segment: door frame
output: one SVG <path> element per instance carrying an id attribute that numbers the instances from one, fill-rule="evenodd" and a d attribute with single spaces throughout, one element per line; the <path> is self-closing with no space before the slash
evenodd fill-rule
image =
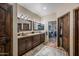
<path id="1" fill-rule="evenodd" d="M 59 17 L 58 20 L 58 39 L 57 44 L 58 42 L 58 47 L 60 47 L 60 39 L 59 41 L 60 36 L 60 32 L 59 29 L 60 31 L 59 26 L 60 26 L 59 21 L 62 20 L 60 19 L 64 17 Z M 62 34 L 62 45 L 63 43 L 63 32 Z M 62 33 L 63 31 L 63 26 L 62 28 Z M 63 20 L 62 21 L 63 23 Z M 63 45 L 62 46 L 63 48 Z"/>
<path id="2" fill-rule="evenodd" d="M 57 25 L 57 22 L 55 21 L 48 21 L 48 38 L 50 41 L 49 34 L 49 22 L 56 22 Z M 57 32 L 57 28 L 56 27 L 56 32 Z M 56 35 L 56 37 L 57 37 L 57 36 Z M 56 41 L 56 38 L 55 39 Z M 57 34 L 57 33 L 56 33 L 56 34 Z"/>

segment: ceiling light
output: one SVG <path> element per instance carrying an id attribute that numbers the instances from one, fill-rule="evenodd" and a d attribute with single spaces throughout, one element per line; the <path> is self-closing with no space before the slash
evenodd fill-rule
<path id="1" fill-rule="evenodd" d="M 47 8 L 48 7 L 43 7 L 43 10 L 46 10 Z"/>

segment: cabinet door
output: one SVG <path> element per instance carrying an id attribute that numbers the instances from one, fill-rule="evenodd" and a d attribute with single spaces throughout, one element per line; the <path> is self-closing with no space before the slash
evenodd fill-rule
<path id="1" fill-rule="evenodd" d="M 33 38 L 32 42 L 33 46 L 34 47 L 35 47 L 40 44 L 40 35 L 35 35 Z"/>
<path id="2" fill-rule="evenodd" d="M 45 40 L 45 34 L 40 34 L 41 38 L 40 36 L 40 43 L 43 43 Z"/>
<path id="3" fill-rule="evenodd" d="M 18 54 L 21 55 L 25 53 L 25 44 L 26 46 L 25 39 L 23 38 L 19 38 L 21 39 L 17 39 L 19 40 L 18 45 Z"/>
<path id="4" fill-rule="evenodd" d="M 25 45 L 26 44 L 25 48 L 26 46 L 26 51 L 29 51 L 32 47 L 32 37 L 28 37 L 24 39 L 26 40 L 25 43 L 26 41 Z"/>

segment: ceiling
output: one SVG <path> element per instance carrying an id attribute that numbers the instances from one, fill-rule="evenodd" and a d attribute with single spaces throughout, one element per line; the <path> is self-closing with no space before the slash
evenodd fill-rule
<path id="1" fill-rule="evenodd" d="M 55 13 L 57 9 L 66 4 L 62 3 L 19 3 L 19 4 L 32 12 L 35 13 L 40 16 L 44 16 L 48 15 L 52 13 Z"/>

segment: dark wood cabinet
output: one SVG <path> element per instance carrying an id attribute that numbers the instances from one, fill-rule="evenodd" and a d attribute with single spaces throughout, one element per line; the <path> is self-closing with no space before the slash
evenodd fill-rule
<path id="1" fill-rule="evenodd" d="M 33 43 L 33 48 L 40 44 L 40 35 L 36 35 L 34 37 L 33 35 L 32 45 Z"/>
<path id="2" fill-rule="evenodd" d="M 18 54 L 20 55 L 25 53 L 25 51 L 26 47 L 25 49 L 26 45 L 25 42 L 26 44 L 25 38 L 20 38 L 18 41 L 18 46 L 19 44 L 18 51 L 19 51 Z"/>
<path id="3" fill-rule="evenodd" d="M 39 45 L 45 41 L 45 33 L 41 34 L 39 34 L 28 37 L 19 38 L 18 41 L 18 55 L 23 55 L 24 54 L 35 47 Z"/>
<path id="4" fill-rule="evenodd" d="M 18 52 L 19 50 L 18 55 L 22 55 L 26 52 L 32 48 L 32 37 L 30 36 L 31 37 L 26 37 L 18 39 Z"/>
<path id="5" fill-rule="evenodd" d="M 40 43 L 43 43 L 45 40 L 45 34 L 41 34 L 40 36 L 41 40 L 40 38 Z"/>
<path id="6" fill-rule="evenodd" d="M 25 40 L 25 46 L 26 52 L 30 50 L 31 48 L 32 50 L 32 38 L 33 40 L 32 36 L 25 38 L 26 42 Z"/>

